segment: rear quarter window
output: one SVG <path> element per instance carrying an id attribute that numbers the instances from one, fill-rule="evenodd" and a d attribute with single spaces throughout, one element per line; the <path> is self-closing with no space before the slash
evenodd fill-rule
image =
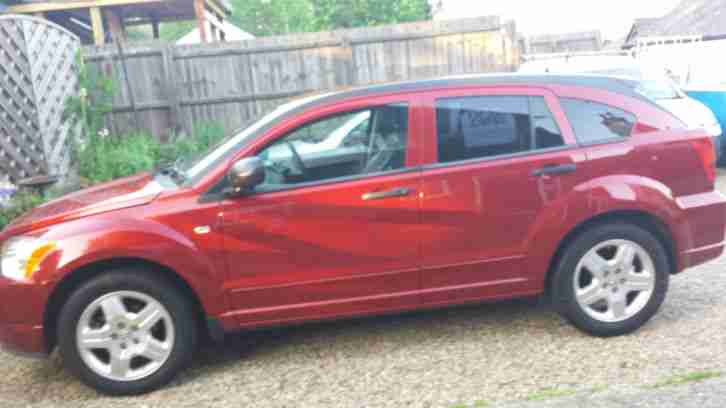
<path id="1" fill-rule="evenodd" d="M 566 115 L 580 144 L 591 144 L 611 142 L 621 140 L 630 136 L 636 121 L 635 115 L 620 109 L 608 105 L 590 101 L 572 98 L 561 98 L 561 103 Z"/>

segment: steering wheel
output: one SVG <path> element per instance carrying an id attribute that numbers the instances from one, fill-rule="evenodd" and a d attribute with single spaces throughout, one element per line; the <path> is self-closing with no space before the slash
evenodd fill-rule
<path id="1" fill-rule="evenodd" d="M 288 141 L 284 142 L 290 149 L 292 153 L 292 156 L 294 160 L 296 165 L 299 169 L 303 177 L 308 178 L 309 173 L 301 157 L 292 143 Z"/>
<path id="2" fill-rule="evenodd" d="M 368 151 L 368 156 L 364 170 L 364 173 L 367 173 L 383 171 L 391 162 L 394 156 L 394 151 L 384 139 L 382 135 L 375 136 Z"/>

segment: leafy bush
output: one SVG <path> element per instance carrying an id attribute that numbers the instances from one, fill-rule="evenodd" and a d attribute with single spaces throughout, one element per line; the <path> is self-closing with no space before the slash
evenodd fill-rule
<path id="1" fill-rule="evenodd" d="M 0 207 L 0 231 L 13 220 L 17 218 L 41 204 L 45 201 L 44 197 L 36 193 L 33 193 L 22 191 L 15 194 L 8 205 L 4 207 Z"/>
<path id="2" fill-rule="evenodd" d="M 177 139 L 171 143 L 163 145 L 147 133 L 138 133 L 118 137 L 97 135 L 77 153 L 78 174 L 90 185 L 100 183 L 150 170 L 163 163 L 174 162 L 177 158 L 200 154 L 221 140 L 225 135 L 223 126 L 213 123 L 202 123 L 195 126 L 192 135 Z M 69 192 L 50 188 L 44 195 L 23 191 L 16 193 L 6 207 L 0 207 L 0 230 L 14 219 L 44 202 Z"/>
<path id="3" fill-rule="evenodd" d="M 172 163 L 179 158 L 185 158 L 198 155 L 206 151 L 209 147 L 218 144 L 225 136 L 225 131 L 223 126 L 217 123 L 212 122 L 195 124 L 191 136 L 182 138 L 180 137 L 174 137 L 172 142 L 161 146 L 157 160 L 158 163 Z"/>
<path id="4" fill-rule="evenodd" d="M 202 153 L 222 139 L 226 135 L 221 125 L 213 123 L 203 123 L 195 126 L 192 135 L 182 138 L 178 138 L 171 143 L 163 145 L 147 133 L 140 133 L 117 137 L 96 137 L 78 153 L 78 167 L 80 176 L 92 184 L 111 180 L 150 170 L 163 163 L 172 163 L 178 158 Z"/>
<path id="5" fill-rule="evenodd" d="M 105 75 L 94 66 L 86 64 L 81 52 L 76 53 L 76 63 L 78 67 L 78 85 L 80 89 L 78 95 L 69 96 L 65 101 L 63 114 L 64 118 L 75 118 L 79 120 L 82 128 L 83 137 L 86 142 L 91 142 L 104 126 L 105 116 L 112 111 L 112 102 L 117 90 L 116 82 L 110 77 Z M 76 144 L 80 141 L 72 141 Z"/>
<path id="6" fill-rule="evenodd" d="M 94 139 L 78 153 L 78 172 L 81 177 L 91 184 L 95 184 L 135 174 L 144 171 L 152 169 L 156 163 L 160 146 L 158 142 L 148 134 L 139 133 L 120 137 L 99 137 Z"/>

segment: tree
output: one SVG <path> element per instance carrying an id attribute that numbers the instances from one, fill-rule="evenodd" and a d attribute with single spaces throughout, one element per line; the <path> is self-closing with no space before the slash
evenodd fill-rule
<path id="1" fill-rule="evenodd" d="M 313 10 L 309 0 L 230 0 L 233 11 L 230 21 L 246 31 L 258 36 L 264 36 L 313 31 Z"/>
<path id="2" fill-rule="evenodd" d="M 315 31 L 327 31 L 342 28 L 361 27 L 431 19 L 431 9 L 428 0 L 231 0 L 233 14 L 230 20 L 241 28 L 258 36 L 262 36 Z"/>
<path id="3" fill-rule="evenodd" d="M 348 28 L 381 25 L 431 19 L 431 8 L 428 0 L 310 0 L 313 6 L 315 21 L 315 28 L 322 31 L 343 28 Z"/>
<path id="4" fill-rule="evenodd" d="M 361 27 L 431 19 L 431 7 L 428 0 L 229 0 L 233 11 L 229 19 L 231 23 L 256 36 L 266 36 L 315 31 L 328 31 L 343 28 Z M 161 30 L 161 38 L 168 41 L 176 41 L 196 26 L 194 22 L 162 23 Z M 134 33 L 132 38 L 151 36 L 145 31 L 141 33 Z"/>

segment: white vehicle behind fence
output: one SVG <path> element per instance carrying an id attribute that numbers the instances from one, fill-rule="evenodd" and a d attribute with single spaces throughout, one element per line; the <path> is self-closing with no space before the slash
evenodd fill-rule
<path id="1" fill-rule="evenodd" d="M 722 150 L 722 129 L 714 113 L 704 104 L 688 96 L 669 76 L 665 68 L 656 64 L 640 61 L 628 55 L 605 55 L 593 53 L 583 54 L 560 54 L 524 57 L 528 60 L 519 69 L 519 73 L 536 74 L 548 73 L 557 74 L 591 74 L 604 75 L 634 79 L 640 82 L 639 92 L 656 102 L 682 120 L 690 129 L 704 129 L 714 137 L 714 145 L 719 156 Z"/>

